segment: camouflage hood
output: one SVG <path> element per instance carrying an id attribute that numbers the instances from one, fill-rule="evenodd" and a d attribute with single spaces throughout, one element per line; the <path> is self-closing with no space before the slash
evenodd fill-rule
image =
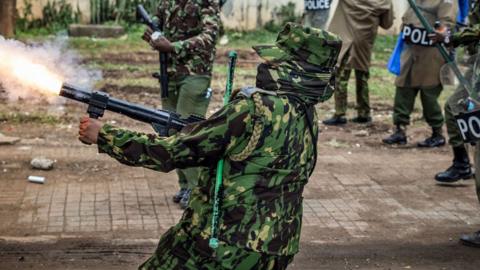
<path id="1" fill-rule="evenodd" d="M 334 69 L 342 44 L 341 40 L 335 35 L 326 31 L 314 28 L 306 27 L 289 22 L 279 34 L 275 45 L 259 46 L 255 46 L 254 49 L 266 62 L 258 66 L 257 87 L 269 90 L 276 91 L 280 94 L 293 94 L 299 97 L 307 103 L 314 104 L 328 100 L 332 96 L 334 89 Z"/>

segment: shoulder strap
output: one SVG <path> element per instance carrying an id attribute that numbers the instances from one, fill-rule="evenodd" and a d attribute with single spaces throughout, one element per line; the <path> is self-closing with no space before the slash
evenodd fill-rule
<path id="1" fill-rule="evenodd" d="M 253 97 L 253 101 L 255 106 L 254 111 L 253 119 L 254 125 L 253 129 L 252 134 L 246 147 L 239 153 L 230 155 L 229 158 L 233 161 L 242 161 L 247 159 L 253 152 L 255 150 L 263 132 L 264 124 L 264 119 L 265 111 L 263 103 L 261 98 L 261 94 L 259 92 L 255 92 L 249 96 Z M 244 93 L 243 92 L 243 88 L 240 94 Z"/>

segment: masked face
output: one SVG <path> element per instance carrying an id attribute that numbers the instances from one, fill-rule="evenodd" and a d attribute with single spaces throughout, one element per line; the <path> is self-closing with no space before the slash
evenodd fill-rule
<path id="1" fill-rule="evenodd" d="M 278 86 L 277 83 L 270 73 L 270 69 L 273 67 L 270 64 L 266 63 L 261 63 L 257 68 L 256 85 L 257 87 L 265 90 L 269 90 L 274 91 L 278 90 Z"/>
<path id="2" fill-rule="evenodd" d="M 330 75 L 334 73 L 330 70 L 325 70 L 319 69 L 307 71 L 304 67 L 300 66 L 298 62 L 283 62 L 281 63 L 263 63 L 259 65 L 257 69 L 256 86 L 264 90 L 275 91 L 280 94 L 293 94 L 299 97 L 308 103 L 316 103 L 325 101 L 331 97 L 333 93 L 334 77 Z"/>

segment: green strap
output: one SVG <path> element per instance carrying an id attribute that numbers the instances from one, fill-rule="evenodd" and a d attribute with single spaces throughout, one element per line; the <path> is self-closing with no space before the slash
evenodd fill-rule
<path id="1" fill-rule="evenodd" d="M 214 193 L 213 212 L 212 216 L 211 233 L 211 237 L 209 242 L 209 246 L 213 249 L 217 249 L 219 245 L 218 236 L 218 225 L 220 210 L 221 188 L 223 184 L 224 159 L 221 159 L 218 163 L 217 167 L 216 176 L 216 180 Z M 233 86 L 234 77 L 236 61 L 238 56 L 234 50 L 229 53 L 229 58 L 230 60 L 228 70 L 227 84 L 223 102 L 225 106 L 230 102 Z"/>

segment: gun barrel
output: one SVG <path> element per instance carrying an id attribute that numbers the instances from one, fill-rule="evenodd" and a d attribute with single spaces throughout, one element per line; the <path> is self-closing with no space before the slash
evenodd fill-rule
<path id="1" fill-rule="evenodd" d="M 178 115 L 168 111 L 152 109 L 141 105 L 110 97 L 106 93 L 94 91 L 93 92 L 76 87 L 68 84 L 64 84 L 60 92 L 60 96 L 83 103 L 90 105 L 90 106 L 99 104 L 94 101 L 94 95 L 99 95 L 105 98 L 106 102 L 100 109 L 104 109 L 110 111 L 124 115 L 135 120 L 154 125 L 162 126 L 177 130 L 180 130 L 187 125 L 194 122 L 202 120 L 201 118 L 191 117 L 187 119 L 183 119 Z"/>
<path id="2" fill-rule="evenodd" d="M 159 27 L 155 24 L 150 16 L 143 6 L 141 4 L 137 6 L 137 14 L 143 21 L 146 24 L 154 31 L 160 31 Z"/>

